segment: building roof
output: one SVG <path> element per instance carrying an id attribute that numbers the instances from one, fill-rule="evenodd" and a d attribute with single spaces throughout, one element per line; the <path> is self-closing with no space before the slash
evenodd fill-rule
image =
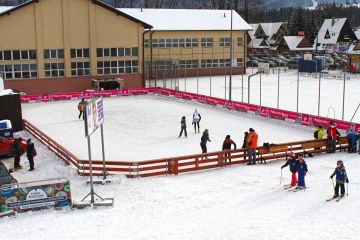
<path id="1" fill-rule="evenodd" d="M 254 36 L 259 25 L 260 24 L 249 24 L 252 28 L 253 29 L 248 32 L 251 39 L 253 39 L 256 37 Z"/>
<path id="2" fill-rule="evenodd" d="M 261 26 L 266 35 L 267 37 L 268 35 L 268 39 L 271 39 L 275 33 L 276 34 L 279 30 L 280 28 L 284 23 L 282 22 L 275 22 L 271 23 L 260 23 Z"/>
<path id="3" fill-rule="evenodd" d="M 341 31 L 343 27 L 346 22 L 347 18 L 337 18 L 335 19 L 325 19 L 318 33 L 318 43 L 323 44 L 336 44 L 338 40 Z"/>
<path id="4" fill-rule="evenodd" d="M 248 45 L 248 48 L 261 49 L 268 49 L 269 47 L 268 43 L 262 38 L 255 38 L 251 40 Z"/>
<path id="5" fill-rule="evenodd" d="M 360 55 L 360 40 L 355 44 L 351 45 L 348 51 L 348 54 L 353 55 Z"/>
<path id="6" fill-rule="evenodd" d="M 231 26 L 231 10 L 218 10 L 196 9 L 170 9 L 126 8 L 119 8 L 118 10 L 152 25 L 154 30 L 165 31 L 190 31 L 203 30 L 207 31 L 214 30 L 230 30 Z M 240 30 L 247 31 L 252 30 L 251 26 L 235 11 L 233 11 L 233 30 Z"/>
<path id="7" fill-rule="evenodd" d="M 314 46 L 310 47 L 305 47 L 307 48 L 301 47 L 299 47 L 299 44 L 303 41 L 304 37 L 305 36 L 284 36 L 284 39 L 290 51 L 311 51 L 315 50 Z"/>
<path id="8" fill-rule="evenodd" d="M 113 7 L 98 0 L 88 0 L 93 2 L 92 3 L 96 4 L 111 11 L 128 19 L 141 24 L 146 28 L 152 28 L 152 26 L 147 23 L 140 20 L 136 18 L 114 8 Z M 40 0 L 30 0 L 20 5 L 9 7 L 0 7 L 0 16 L 12 14 L 10 13 L 25 6 L 34 3 L 38 2 Z"/>

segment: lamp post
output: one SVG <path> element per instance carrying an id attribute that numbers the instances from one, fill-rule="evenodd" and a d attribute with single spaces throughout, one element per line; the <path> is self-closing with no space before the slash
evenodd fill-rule
<path id="1" fill-rule="evenodd" d="M 229 100 L 233 99 L 232 98 L 232 67 L 233 49 L 233 8 L 233 4 L 232 0 L 230 1 L 231 7 L 231 19 L 230 36 L 230 70 L 229 87 Z"/>

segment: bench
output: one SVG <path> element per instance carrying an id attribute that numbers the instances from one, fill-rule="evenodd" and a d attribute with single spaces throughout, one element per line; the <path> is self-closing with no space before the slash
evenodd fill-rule
<path id="1" fill-rule="evenodd" d="M 319 153 L 327 151 L 327 140 L 319 140 L 321 141 L 316 141 L 303 143 L 302 142 L 301 147 L 303 151 L 304 155 L 312 156 L 313 153 Z"/>
<path id="2" fill-rule="evenodd" d="M 339 150 L 342 151 L 346 151 L 348 147 L 348 141 L 346 137 L 342 137 L 338 138 L 337 144 L 339 145 Z"/>
<path id="3" fill-rule="evenodd" d="M 272 159 L 285 157 L 287 159 L 289 148 L 288 150 L 288 145 L 284 144 L 279 144 L 281 145 L 270 145 L 270 147 L 268 148 L 264 147 L 260 147 L 258 150 L 258 156 L 257 160 L 261 162 L 262 164 L 263 160 L 266 165 L 266 160 Z"/>

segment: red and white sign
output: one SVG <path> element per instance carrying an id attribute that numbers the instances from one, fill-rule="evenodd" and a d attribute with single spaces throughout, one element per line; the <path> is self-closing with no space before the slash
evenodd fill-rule
<path id="1" fill-rule="evenodd" d="M 268 116 L 271 118 L 279 119 L 291 122 L 301 122 L 301 120 L 299 118 L 299 113 L 292 112 L 283 110 L 268 108 Z"/>
<path id="2" fill-rule="evenodd" d="M 21 103 L 32 103 L 41 101 L 41 95 L 24 95 L 26 96 L 21 96 Z"/>
<path id="3" fill-rule="evenodd" d="M 212 105 L 221 105 L 223 106 L 226 102 L 226 100 L 218 98 L 210 97 L 206 97 L 206 103 Z"/>
<path id="4" fill-rule="evenodd" d="M 82 92 L 72 92 L 68 93 L 55 93 L 51 94 L 52 98 L 52 100 L 71 100 L 80 99 L 78 98 L 82 97 Z"/>
<path id="5" fill-rule="evenodd" d="M 234 110 L 250 113 L 254 114 L 257 113 L 258 109 L 258 106 L 256 105 L 249 104 L 238 102 L 233 102 L 233 106 Z"/>

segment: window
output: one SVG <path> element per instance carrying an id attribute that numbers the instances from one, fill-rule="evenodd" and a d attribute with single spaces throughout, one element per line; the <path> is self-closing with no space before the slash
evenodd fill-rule
<path id="1" fill-rule="evenodd" d="M 222 46 L 230 46 L 230 38 L 220 38 L 220 42 L 219 45 Z"/>
<path id="2" fill-rule="evenodd" d="M 179 47 L 179 39 L 172 39 L 172 47 Z"/>
<path id="3" fill-rule="evenodd" d="M 131 56 L 131 48 L 125 48 L 125 56 Z"/>
<path id="4" fill-rule="evenodd" d="M 144 42 L 144 48 L 149 48 L 150 44 L 149 46 L 149 39 L 145 39 Z"/>
<path id="5" fill-rule="evenodd" d="M 97 57 L 103 57 L 103 49 L 101 48 L 97 48 Z"/>
<path id="6" fill-rule="evenodd" d="M 90 63 L 88 62 L 72 62 L 71 65 L 71 72 L 72 76 L 89 76 L 90 74 Z"/>
<path id="7" fill-rule="evenodd" d="M 118 53 L 117 48 L 111 48 L 110 52 L 111 50 L 111 57 L 117 57 L 118 55 Z"/>
<path id="8" fill-rule="evenodd" d="M 243 67 L 243 59 L 241 58 L 237 58 L 237 66 L 241 67 L 242 65 Z"/>
<path id="9" fill-rule="evenodd" d="M 172 47 L 172 39 L 166 39 L 165 42 L 165 47 L 169 48 Z"/>
<path id="10" fill-rule="evenodd" d="M 29 50 L 29 56 L 30 58 L 28 59 L 36 59 L 36 50 Z"/>
<path id="11" fill-rule="evenodd" d="M 229 67 L 230 65 L 230 59 L 209 59 L 205 60 L 202 60 L 201 63 L 201 67 L 204 68 L 212 68 L 225 67 Z"/>
<path id="12" fill-rule="evenodd" d="M 132 48 L 103 48 L 105 49 L 99 48 L 97 50 L 97 57 L 114 57 L 133 56 L 138 56 L 138 48 L 136 47 Z M 88 50 L 89 49 L 84 49 L 83 54 L 84 57 L 89 55 Z M 86 50 L 88 51 L 85 51 Z"/>
<path id="13" fill-rule="evenodd" d="M 165 39 L 159 39 L 158 42 L 158 47 L 160 48 L 164 48 L 165 46 Z"/>
<path id="14" fill-rule="evenodd" d="M 132 52 L 131 55 L 134 56 L 138 56 L 138 49 L 139 48 L 136 47 L 132 48 Z"/>
<path id="15" fill-rule="evenodd" d="M 179 63 L 181 69 L 185 69 L 198 68 L 198 60 L 180 60 Z"/>
<path id="16" fill-rule="evenodd" d="M 197 47 L 198 45 L 198 39 L 186 39 L 185 42 L 185 47 Z"/>
<path id="17" fill-rule="evenodd" d="M 44 59 L 63 59 L 64 57 L 64 50 L 62 49 L 44 49 Z"/>
<path id="18" fill-rule="evenodd" d="M 138 71 L 138 61 L 136 60 L 126 60 L 124 61 L 111 61 L 97 62 L 97 69 L 98 75 L 112 75 L 128 73 L 137 73 Z"/>
<path id="19" fill-rule="evenodd" d="M 45 63 L 44 65 L 45 73 L 45 77 L 49 78 L 53 77 L 63 77 L 64 75 L 64 63 Z"/>
<path id="20" fill-rule="evenodd" d="M 20 60 L 20 50 L 13 50 L 13 60 Z"/>
<path id="21" fill-rule="evenodd" d="M 185 47 L 185 39 L 179 39 L 179 47 Z"/>
<path id="22" fill-rule="evenodd" d="M 35 64 L 15 64 L 13 65 L 0 65 L 0 72 L 3 72 L 4 74 L 5 79 L 21 79 L 36 78 L 37 76 L 37 65 Z"/>
<path id="23" fill-rule="evenodd" d="M 240 36 L 237 40 L 237 45 L 239 46 L 243 46 L 243 38 L 241 37 Z"/>
<path id="24" fill-rule="evenodd" d="M 89 56 L 89 49 L 87 48 L 82 48 L 78 49 L 70 49 L 70 54 L 71 58 L 88 58 Z"/>
<path id="25" fill-rule="evenodd" d="M 12 55 L 10 50 L 5 50 L 4 53 L 4 60 L 12 60 Z"/>
<path id="26" fill-rule="evenodd" d="M 211 38 L 202 38 L 201 41 L 201 46 L 204 47 L 212 47 L 213 45 L 213 39 Z"/>

